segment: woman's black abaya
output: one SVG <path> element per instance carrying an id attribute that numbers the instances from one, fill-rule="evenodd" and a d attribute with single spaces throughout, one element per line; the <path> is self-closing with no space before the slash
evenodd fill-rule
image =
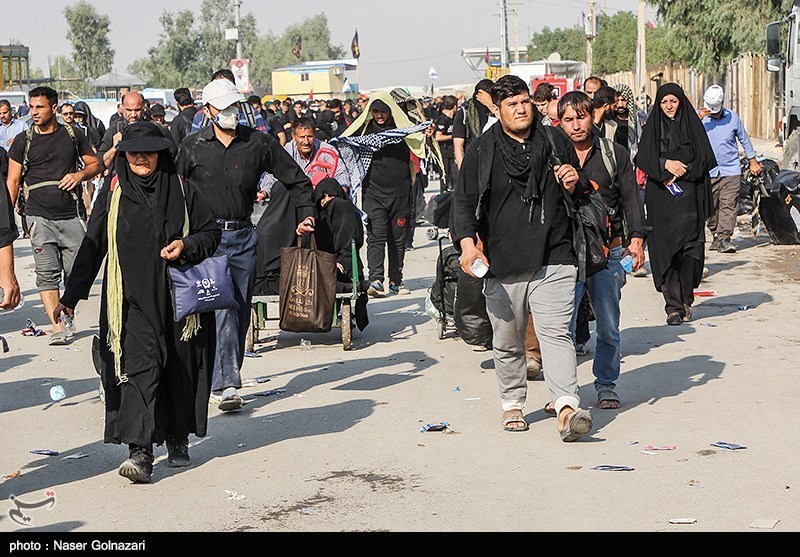
<path id="1" fill-rule="evenodd" d="M 123 292 L 121 341 L 122 349 L 122 372 L 128 379 L 120 384 L 115 371 L 114 356 L 106 341 L 109 329 L 107 279 L 103 281 L 100 320 L 102 378 L 106 394 L 106 417 L 105 442 L 130 444 L 146 447 L 169 440 L 184 440 L 190 432 L 203 437 L 207 429 L 208 400 L 214 359 L 215 329 L 213 313 L 201 314 L 199 332 L 188 341 L 180 341 L 185 321 L 175 322 L 169 290 L 167 267 L 169 263 L 160 256 L 161 249 L 182 236 L 185 212 L 188 208 L 190 234 L 183 239 L 184 247 L 181 258 L 192 264 L 214 254 L 221 235 L 207 202 L 190 184 L 185 184 L 185 197 L 169 154 L 162 150 L 157 170 L 145 179 L 132 173 L 123 153 L 117 160 L 117 175 L 122 189 L 116 233 Z M 77 255 L 73 270 L 61 301 L 64 306 L 74 308 L 79 299 L 87 299 L 93 282 L 108 251 L 107 230 L 111 192 L 105 185 L 99 195 L 89 222 L 87 234 Z"/>
<path id="2" fill-rule="evenodd" d="M 693 298 L 692 292 L 700 283 L 704 261 L 705 223 L 710 214 L 712 205 L 709 171 L 716 166 L 716 161 L 706 133 L 691 103 L 677 84 L 669 83 L 659 88 L 652 114 L 643 129 L 635 164 L 647 174 L 646 199 L 648 222 L 652 230 L 647 240 L 653 277 L 656 289 L 664 293 L 667 304 L 667 313 L 677 312 L 683 316 L 686 305 L 691 305 Z M 684 191 L 676 198 L 665 185 L 674 177 L 665 167 L 665 160 L 678 160 L 687 166 L 686 174 L 674 182 Z M 673 95 L 680 101 L 674 119 L 668 118 L 661 108 L 660 104 L 666 95 Z"/>

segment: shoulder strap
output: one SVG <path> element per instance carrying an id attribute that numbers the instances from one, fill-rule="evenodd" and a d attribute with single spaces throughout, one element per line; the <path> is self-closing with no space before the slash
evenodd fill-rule
<path id="1" fill-rule="evenodd" d="M 34 130 L 34 126 L 30 126 L 26 131 L 24 151 L 22 166 L 22 175 L 23 179 L 27 174 L 29 169 L 29 154 L 30 146 L 32 141 Z"/>
<path id="2" fill-rule="evenodd" d="M 185 238 L 189 235 L 190 231 L 190 227 L 188 211 L 188 201 L 186 198 L 186 192 L 184 180 L 183 176 L 178 175 L 179 182 L 181 187 L 182 193 L 184 200 L 184 208 L 185 210 L 183 228 L 182 233 L 182 237 Z"/>
<path id="3" fill-rule="evenodd" d="M 617 174 L 617 169 L 616 158 L 613 146 L 613 142 L 607 138 L 600 138 L 602 159 L 608 173 L 611 178 L 611 189 L 614 189 L 618 185 Z"/>

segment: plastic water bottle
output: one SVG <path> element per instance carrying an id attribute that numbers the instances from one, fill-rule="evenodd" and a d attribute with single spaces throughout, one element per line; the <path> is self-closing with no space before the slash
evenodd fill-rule
<path id="1" fill-rule="evenodd" d="M 76 333 L 76 329 L 74 323 L 73 318 L 65 314 L 59 318 L 59 321 L 62 326 L 63 330 L 68 336 L 72 336 Z"/>
<path id="2" fill-rule="evenodd" d="M 629 254 L 621 259 L 620 263 L 626 273 L 632 273 L 633 269 L 634 260 L 633 256 Z"/>
<path id="3" fill-rule="evenodd" d="M 473 275 L 478 278 L 482 278 L 489 272 L 489 267 L 478 257 L 473 263 L 470 268 Z"/>
<path id="4" fill-rule="evenodd" d="M 51 387 L 49 391 L 51 400 L 55 402 L 62 400 L 66 397 L 65 389 L 60 384 L 55 386 Z"/>

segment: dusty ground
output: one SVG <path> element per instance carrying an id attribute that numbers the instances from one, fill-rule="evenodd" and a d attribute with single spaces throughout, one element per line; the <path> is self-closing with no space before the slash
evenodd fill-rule
<path id="1" fill-rule="evenodd" d="M 417 229 L 417 249 L 407 255 L 407 282 L 413 293 L 370 303 L 371 326 L 356 336 L 355 351 L 343 352 L 336 333 L 309 335 L 279 333 L 273 324 L 257 347 L 260 358 L 245 360 L 244 380 L 268 377 L 270 381 L 242 391 L 250 401 L 238 415 L 222 415 L 213 407 L 206 439 L 191 438 L 193 466 L 179 471 L 166 468 L 161 447 L 152 485 L 132 485 L 115 473 L 126 449 L 102 443 L 103 412 L 90 359 L 90 336 L 96 331 L 100 289 L 77 309 L 78 338 L 68 349 L 47 346 L 46 339 L 20 336 L 25 316 L 45 323 L 34 287 L 28 241 L 18 240 L 18 271 L 28 303 L 15 313 L 0 315 L 0 331 L 9 341 L 11 351 L 0 358 L 0 475 L 22 474 L 0 484 L 0 532 L 23 529 L 10 516 L 12 493 L 27 503 L 44 500 L 46 491 L 55 491 L 56 505 L 28 511 L 30 528 L 45 531 L 573 531 L 750 531 L 754 520 L 778 520 L 772 531 L 800 531 L 800 475 L 796 466 L 800 419 L 795 412 L 800 341 L 797 332 L 800 246 L 772 246 L 767 236 L 738 236 L 739 253 L 726 255 L 710 252 L 707 263 L 712 275 L 700 287 L 717 295 L 698 299 L 693 322 L 675 328 L 664 325 L 663 301 L 648 278 L 631 278 L 624 290 L 622 318 L 622 374 L 618 390 L 624 406 L 615 412 L 595 409 L 590 356 L 578 360 L 582 402 L 592 410 L 595 426 L 592 435 L 573 445 L 560 442 L 555 421 L 540 410 L 549 397 L 543 381 L 529 382 L 528 433 L 502 432 L 499 399 L 490 353 L 473 351 L 458 339 L 437 340 L 435 324 L 421 311 L 434 273 L 436 247 Z M 421 425 L 449 421 L 455 433 L 420 433 Z M 56 384 L 64 385 L 68 398 L 53 404 L 47 391 Z M 711 447 L 716 440 L 737 443 L 748 448 L 734 451 Z M 628 472 L 594 471 L 597 465 L 624 465 L 635 469 Z M 276 388 L 287 389 L 284 395 L 254 398 L 253 393 Z M 675 445 L 675 450 L 641 452 L 649 445 Z M 54 449 L 62 454 L 48 457 L 31 454 L 34 449 Z M 695 524 L 670 524 L 670 519 L 695 519 Z M 299 347 L 301 337 L 313 341 L 310 350 Z M 78 460 L 63 459 L 78 452 L 90 455 Z"/>

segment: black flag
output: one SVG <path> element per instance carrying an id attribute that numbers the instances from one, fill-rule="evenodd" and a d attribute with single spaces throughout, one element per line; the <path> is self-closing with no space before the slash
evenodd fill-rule
<path id="1" fill-rule="evenodd" d="M 360 58 L 360 51 L 358 33 L 356 29 L 351 45 L 351 50 L 353 58 L 357 59 Z"/>
<path id="2" fill-rule="evenodd" d="M 302 39 L 300 34 L 298 34 L 298 36 L 294 46 L 293 47 L 291 52 L 294 54 L 297 59 L 300 59 L 301 57 Z"/>

